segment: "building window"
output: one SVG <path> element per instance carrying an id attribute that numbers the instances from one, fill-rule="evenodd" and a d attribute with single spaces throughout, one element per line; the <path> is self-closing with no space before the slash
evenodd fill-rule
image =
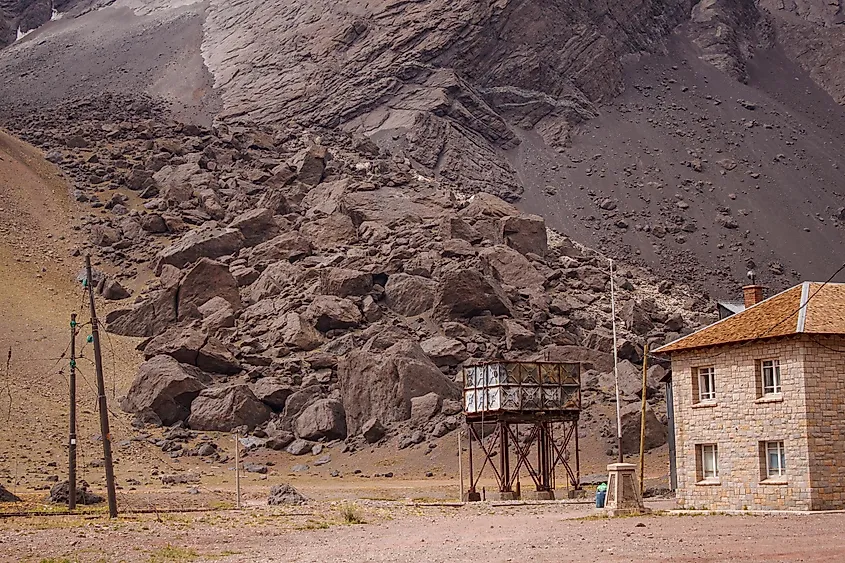
<path id="1" fill-rule="evenodd" d="M 765 459 L 765 472 L 763 475 L 764 479 L 780 479 L 786 476 L 785 452 L 784 441 L 768 441 L 761 444 L 761 449 Z"/>
<path id="2" fill-rule="evenodd" d="M 781 393 L 781 370 L 779 360 L 762 360 L 760 364 L 762 395 Z"/>
<path id="3" fill-rule="evenodd" d="M 696 446 L 697 462 L 697 473 L 698 481 L 717 481 L 719 476 L 718 459 L 718 448 L 717 444 L 700 444 Z"/>
<path id="4" fill-rule="evenodd" d="M 694 401 L 698 402 L 715 400 L 716 396 L 715 387 L 715 368 L 711 366 L 709 367 L 702 367 L 696 368 L 696 375 L 693 379 L 693 385 Z"/>

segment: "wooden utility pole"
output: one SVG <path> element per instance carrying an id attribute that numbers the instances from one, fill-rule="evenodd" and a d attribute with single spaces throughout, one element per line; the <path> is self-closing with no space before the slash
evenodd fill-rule
<path id="1" fill-rule="evenodd" d="M 77 451 L 76 420 L 76 351 L 75 340 L 77 332 L 77 316 L 74 312 L 71 316 L 70 326 L 71 330 L 70 353 L 69 398 L 70 403 L 69 422 L 69 453 L 68 466 L 69 488 L 68 504 L 69 510 L 74 510 L 76 506 L 76 473 Z"/>
<path id="2" fill-rule="evenodd" d="M 646 408 L 647 380 L 648 358 L 648 342 L 645 343 L 643 355 L 642 380 L 641 422 L 640 442 L 639 455 L 639 473 L 640 497 L 644 491 L 644 448 L 646 424 Z"/>
<path id="3" fill-rule="evenodd" d="M 235 430 L 235 472 L 236 494 L 236 508 L 241 510 L 241 498 L 240 475 L 240 456 L 239 451 L 240 447 L 239 430 Z"/>
<path id="4" fill-rule="evenodd" d="M 104 461 L 106 477 L 109 512 L 111 518 L 118 517 L 113 464 L 107 402 L 106 397 L 97 319 L 96 315 L 92 271 L 90 255 L 86 255 L 86 280 L 90 306 L 92 335 L 98 391 L 98 406 L 104 454 Z"/>
<path id="5" fill-rule="evenodd" d="M 460 492 L 459 502 L 464 502 L 464 480 L 463 476 L 462 447 L 462 440 L 463 428 L 459 428 L 459 431 L 457 432 L 458 452 L 458 463 L 460 486 L 459 492 Z"/>

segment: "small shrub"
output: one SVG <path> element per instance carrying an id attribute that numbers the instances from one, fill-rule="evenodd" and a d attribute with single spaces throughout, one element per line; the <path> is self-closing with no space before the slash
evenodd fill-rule
<path id="1" fill-rule="evenodd" d="M 199 557 L 198 553 L 193 549 L 176 547 L 171 545 L 165 547 L 151 553 L 150 558 L 150 563 L 166 563 L 173 562 L 184 563 L 192 561 Z"/>
<path id="2" fill-rule="evenodd" d="M 357 507 L 353 504 L 345 504 L 341 509 L 341 513 L 346 523 L 351 525 L 364 524 L 367 522 L 363 518 L 359 512 Z"/>

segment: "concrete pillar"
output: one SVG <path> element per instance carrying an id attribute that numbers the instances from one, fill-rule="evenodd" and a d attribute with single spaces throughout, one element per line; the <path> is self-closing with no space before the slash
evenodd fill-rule
<path id="1" fill-rule="evenodd" d="M 634 465 L 627 463 L 615 463 L 608 465 L 608 487 L 605 505 L 605 509 L 609 516 L 620 516 L 636 514 L 644 514 L 649 512 L 644 506 L 640 493 Z"/>

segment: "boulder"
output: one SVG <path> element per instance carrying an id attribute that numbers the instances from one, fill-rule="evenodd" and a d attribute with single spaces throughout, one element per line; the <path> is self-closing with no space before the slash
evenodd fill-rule
<path id="1" fill-rule="evenodd" d="M 421 396 L 412 398 L 411 401 L 411 416 L 410 418 L 412 427 L 421 427 L 432 418 L 439 413 L 442 405 L 442 398 L 437 394 L 432 392 Z"/>
<path id="2" fill-rule="evenodd" d="M 287 399 L 283 413 L 283 418 L 289 420 L 294 420 L 303 412 L 306 407 L 322 397 L 322 390 L 320 385 L 315 384 L 304 387 L 290 395 Z"/>
<path id="3" fill-rule="evenodd" d="M 145 346 L 144 351 L 146 359 L 161 355 L 169 355 L 181 363 L 195 366 L 204 371 L 229 375 L 235 374 L 240 371 L 240 364 L 220 340 L 192 327 L 172 327 L 153 339 Z"/>
<path id="4" fill-rule="evenodd" d="M 194 163 L 187 163 L 178 165 L 167 165 L 163 167 L 153 175 L 153 178 L 160 189 L 162 198 L 168 200 L 179 202 L 185 202 L 191 199 L 194 194 L 194 186 L 200 183 L 194 177 L 197 175 L 203 175 L 198 165 Z"/>
<path id="5" fill-rule="evenodd" d="M 103 247 L 112 246 L 121 240 L 120 232 L 115 228 L 105 225 L 94 225 L 91 227 L 90 234 L 91 242 L 97 246 Z"/>
<path id="6" fill-rule="evenodd" d="M 140 217 L 140 222 L 141 228 L 148 233 L 157 234 L 167 233 L 168 229 L 165 220 L 160 214 L 146 214 Z"/>
<path id="7" fill-rule="evenodd" d="M 89 489 L 89 485 L 85 480 L 77 482 L 75 499 L 77 504 L 84 505 L 89 505 L 101 503 L 106 499 L 95 493 Z M 49 502 L 57 504 L 69 504 L 70 484 L 68 480 L 54 484 L 50 489 Z"/>
<path id="8" fill-rule="evenodd" d="M 279 332 L 279 341 L 291 348 L 306 351 L 310 351 L 316 349 L 323 342 L 323 338 L 315 328 L 306 322 L 298 313 L 291 312 L 284 316 L 284 323 Z"/>
<path id="9" fill-rule="evenodd" d="M 500 221 L 500 237 L 505 244 L 524 255 L 530 253 L 543 257 L 548 249 L 548 241 L 545 220 L 541 217 L 536 215 L 522 214 L 515 216 L 503 217 Z"/>
<path id="10" fill-rule="evenodd" d="M 278 228 L 274 221 L 274 212 L 270 209 L 258 207 L 247 211 L 235 217 L 229 225 L 229 228 L 239 230 L 244 237 L 244 247 L 251 247 L 272 238 L 278 234 Z"/>
<path id="11" fill-rule="evenodd" d="M 106 300 L 122 300 L 132 296 L 120 283 L 115 280 L 105 280 L 100 291 L 100 292 Z"/>
<path id="12" fill-rule="evenodd" d="M 347 434 L 344 406 L 338 401 L 330 399 L 320 399 L 303 410 L 294 423 L 295 434 L 300 438 L 315 441 L 325 438 L 329 440 L 338 439 L 345 439 Z"/>
<path id="13" fill-rule="evenodd" d="M 268 505 L 274 506 L 281 505 L 301 505 L 307 503 L 307 499 L 296 490 L 295 488 L 288 484 L 280 484 L 272 487 L 268 499 Z"/>
<path id="14" fill-rule="evenodd" d="M 326 217 L 309 221 L 303 224 L 300 230 L 303 236 L 307 237 L 315 247 L 326 250 L 333 250 L 340 246 L 345 246 L 357 241 L 357 230 L 351 218 L 343 213 L 334 213 Z"/>
<path id="15" fill-rule="evenodd" d="M 287 232 L 265 242 L 263 242 L 253 247 L 248 258 L 248 266 L 253 267 L 260 266 L 282 260 L 292 261 L 307 256 L 311 255 L 313 249 L 309 240 L 297 232 Z"/>
<path id="16" fill-rule="evenodd" d="M 334 296 L 321 295 L 316 297 L 307 308 L 304 315 L 319 331 L 324 332 L 331 330 L 352 328 L 358 326 L 362 321 L 362 314 L 356 305 L 350 300 Z"/>
<path id="17" fill-rule="evenodd" d="M 221 328 L 229 328 L 235 326 L 235 312 L 230 302 L 221 297 L 215 296 L 197 308 L 202 317 L 202 325 L 204 330 L 210 334 Z"/>
<path id="18" fill-rule="evenodd" d="M 234 311 L 239 311 L 242 305 L 237 283 L 226 265 L 203 257 L 186 274 L 179 285 L 178 302 L 178 311 L 180 315 L 190 307 L 200 307 L 213 298 L 218 297 L 225 299 L 231 306 Z"/>
<path id="19" fill-rule="evenodd" d="M 620 394 L 630 396 L 641 397 L 642 391 L 642 370 L 627 360 L 618 361 L 618 378 Z M 608 372 L 602 374 L 599 378 L 599 384 L 604 391 L 611 394 L 615 393 L 615 377 L 612 369 Z"/>
<path id="20" fill-rule="evenodd" d="M 608 372 L 613 370 L 613 359 L 612 354 L 595 350 L 580 346 L 568 345 L 553 345 L 545 348 L 535 356 L 535 360 L 540 361 L 563 362 L 574 362 L 581 363 L 583 370 L 595 369 L 601 372 Z"/>
<path id="21" fill-rule="evenodd" d="M 483 238 L 481 233 L 464 220 L 457 216 L 451 214 L 442 217 L 439 228 L 441 238 L 444 240 L 455 239 L 461 239 L 473 243 L 479 243 Z"/>
<path id="22" fill-rule="evenodd" d="M 487 272 L 501 282 L 518 288 L 537 287 L 542 287 L 545 282 L 545 277 L 539 273 L 527 258 L 512 248 L 504 245 L 497 245 L 482 250 L 479 255 Z"/>
<path id="23" fill-rule="evenodd" d="M 334 295 L 339 297 L 358 296 L 363 296 L 367 295 L 372 291 L 373 285 L 373 279 L 372 275 L 357 270 L 342 268 L 328 268 L 320 271 L 320 293 L 327 295 Z"/>
<path id="24" fill-rule="evenodd" d="M 312 451 L 312 444 L 306 440 L 300 439 L 296 439 L 288 445 L 285 449 L 286 452 L 292 455 L 298 456 L 303 455 Z"/>
<path id="25" fill-rule="evenodd" d="M 650 366 L 647 371 L 647 386 L 655 392 L 659 392 L 664 389 L 664 384 L 663 380 L 667 372 L 665 368 L 659 364 Z"/>
<path id="26" fill-rule="evenodd" d="M 469 356 L 467 350 L 463 343 L 456 339 L 443 336 L 434 336 L 421 342 L 421 346 L 424 351 L 438 367 L 449 366 L 453 366 L 463 363 Z"/>
<path id="27" fill-rule="evenodd" d="M 635 300 L 631 300 L 624 304 L 619 313 L 627 329 L 638 335 L 644 335 L 654 328 L 654 324 L 651 320 L 650 316 L 646 310 Z"/>
<path id="28" fill-rule="evenodd" d="M 512 304 L 499 284 L 493 279 L 480 273 L 476 270 L 465 268 L 456 268 L 442 273 L 437 289 L 435 301 L 435 309 L 439 315 L 453 317 L 473 317 L 488 311 L 494 315 L 512 315 Z"/>
<path id="29" fill-rule="evenodd" d="M 639 450 L 641 426 L 641 405 L 637 403 L 632 403 L 621 407 L 622 449 L 624 454 L 637 454 Z M 667 426 L 660 422 L 649 404 L 646 404 L 646 431 L 644 445 L 645 451 L 662 446 L 667 442 L 668 432 Z"/>
<path id="30" fill-rule="evenodd" d="M 371 418 L 364 423 L 361 428 L 362 434 L 367 442 L 372 444 L 381 440 L 386 434 L 386 429 L 377 418 Z"/>
<path id="31" fill-rule="evenodd" d="M 272 414 L 270 408 L 258 400 L 246 384 L 241 383 L 232 385 L 204 389 L 196 398 L 191 406 L 191 413 L 188 419 L 188 426 L 195 430 L 228 432 L 240 426 L 245 426 L 253 428 L 267 421 Z"/>
<path id="32" fill-rule="evenodd" d="M 161 355 L 149 359 L 140 366 L 137 375 L 125 397 L 121 402 L 121 408 L 126 412 L 132 413 L 153 412 L 164 425 L 171 425 L 177 422 L 186 420 L 190 413 L 191 404 L 210 380 L 208 376 L 195 367 L 180 363 L 171 356 Z"/>
<path id="33" fill-rule="evenodd" d="M 338 370 L 342 397 L 346 412 L 347 431 L 352 435 L 360 432 L 365 421 L 375 418 L 385 423 L 407 420 L 411 417 L 411 399 L 433 392 L 443 398 L 456 399 L 461 395 L 457 385 L 445 376 L 428 357 L 416 341 L 403 339 L 380 354 L 374 354 L 368 349 L 354 349 L 339 361 Z"/>
<path id="34" fill-rule="evenodd" d="M 6 489 L 0 483 L 0 502 L 21 502 L 21 499 Z"/>
<path id="35" fill-rule="evenodd" d="M 327 160 L 329 156 L 326 148 L 318 145 L 315 145 L 306 152 L 304 159 L 298 171 L 297 178 L 298 181 L 308 186 L 317 186 L 322 180 Z"/>
<path id="36" fill-rule="evenodd" d="M 295 265 L 283 260 L 269 265 L 261 274 L 255 282 L 250 285 L 247 295 L 247 299 L 249 303 L 256 303 L 266 298 L 275 296 L 281 293 L 286 286 L 296 283 L 299 279 L 302 273 L 302 269 Z"/>
<path id="37" fill-rule="evenodd" d="M 508 350 L 533 350 L 536 346 L 536 341 L 534 332 L 515 320 L 505 318 L 504 323 L 506 346 Z"/>
<path id="38" fill-rule="evenodd" d="M 237 253 L 244 245 L 243 235 L 237 230 L 231 229 L 212 228 L 201 228 L 188 232 L 177 242 L 159 252 L 156 267 L 156 273 L 160 274 L 163 266 L 168 264 L 179 268 L 183 268 L 201 258 L 216 258 Z"/>
<path id="39" fill-rule="evenodd" d="M 385 286 L 385 298 L 387 306 L 394 311 L 405 316 L 416 316 L 432 308 L 434 302 L 435 284 L 427 278 L 403 273 L 390 275 Z"/>
<path id="40" fill-rule="evenodd" d="M 290 386 L 275 378 L 270 377 L 266 377 L 258 380 L 250 386 L 253 393 L 258 399 L 272 408 L 277 411 L 282 411 L 289 396 L 294 392 Z"/>

